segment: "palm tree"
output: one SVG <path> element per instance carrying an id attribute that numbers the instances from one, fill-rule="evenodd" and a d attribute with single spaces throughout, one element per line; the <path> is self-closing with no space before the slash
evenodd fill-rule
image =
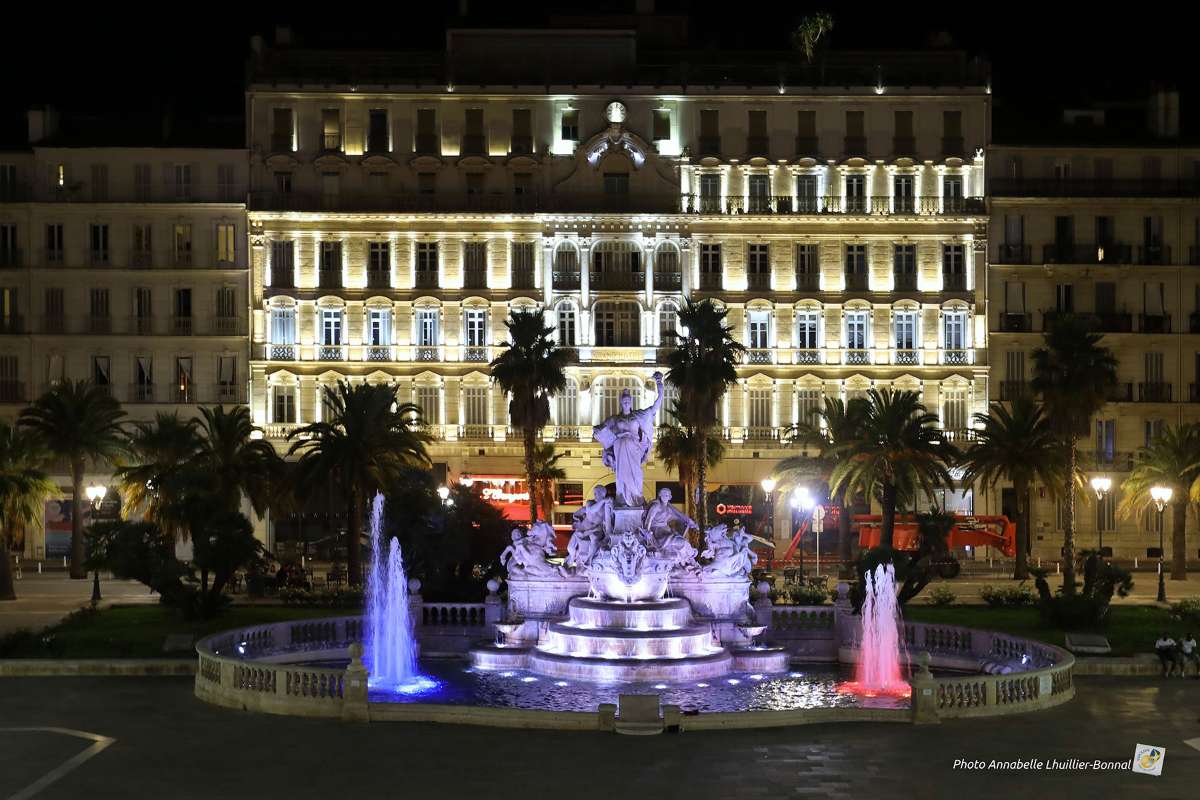
<path id="1" fill-rule="evenodd" d="M 41 439 L 31 431 L 11 426 L 6 421 L 0 421 L 0 600 L 16 600 L 10 561 L 10 547 L 16 530 L 26 528 L 42 517 L 45 510 L 45 501 L 57 492 L 57 487 L 44 471 L 49 458 Z"/>
<path id="2" fill-rule="evenodd" d="M 1029 577 L 1027 558 L 1030 539 L 1030 487 L 1035 481 L 1052 488 L 1063 485 L 1067 469 L 1067 457 L 1062 441 L 1040 407 L 1028 396 L 1022 396 L 1006 407 L 1000 403 L 992 403 L 987 414 L 978 413 L 974 416 L 977 426 L 975 439 L 963 455 L 964 484 L 978 483 L 984 490 L 992 488 L 1004 478 L 1012 482 L 1016 496 L 1016 524 L 1017 536 L 1014 578 L 1021 580 Z"/>
<path id="3" fill-rule="evenodd" d="M 868 496 L 878 496 L 882 511 L 880 547 L 892 548 L 897 499 L 914 500 L 919 492 L 931 498 L 939 488 L 953 489 L 953 481 L 947 467 L 955 460 L 954 448 L 943 439 L 943 433 L 937 426 L 938 418 L 925 409 L 915 392 L 871 389 L 868 393 L 868 402 L 859 437 L 854 438 L 837 451 L 838 462 L 831 473 L 831 491 L 842 493 L 860 491 Z"/>
<path id="4" fill-rule="evenodd" d="M 169 531 L 175 528 L 175 520 L 169 518 L 168 510 L 173 504 L 173 493 L 183 485 L 181 478 L 198 451 L 200 443 L 195 419 L 181 419 L 178 414 L 159 412 L 152 422 L 135 422 L 129 435 L 128 445 L 130 465 L 119 467 L 115 474 L 127 508 L 131 510 L 142 509 L 144 517 Z"/>
<path id="5" fill-rule="evenodd" d="M 1041 396 L 1046 415 L 1060 438 L 1066 443 L 1069 453 L 1069 464 L 1064 483 L 1064 495 L 1067 500 L 1067 518 L 1064 532 L 1063 555 L 1063 593 L 1074 596 L 1076 590 L 1075 567 L 1075 539 L 1076 499 L 1073 485 L 1078 469 L 1078 440 L 1089 433 L 1092 418 L 1105 403 L 1109 392 L 1115 386 L 1117 361 L 1111 350 L 1101 345 L 1102 336 L 1092 332 L 1088 321 L 1072 314 L 1056 317 L 1044 337 L 1044 345 L 1033 352 L 1034 367 L 1033 390 Z"/>
<path id="6" fill-rule="evenodd" d="M 816 450 L 815 458 L 804 455 L 786 458 L 777 465 L 775 473 L 787 483 L 796 483 L 816 470 L 822 473 L 827 483 L 831 483 L 831 475 L 841 453 L 845 452 L 861 435 L 868 408 L 867 400 L 855 398 L 845 402 L 839 398 L 825 398 L 823 407 L 816 412 L 816 419 L 792 426 L 784 435 L 791 443 Z M 839 557 L 845 569 L 854 560 L 854 548 L 851 536 L 851 526 L 846 485 L 832 492 L 830 499 L 838 509 Z"/>
<path id="7" fill-rule="evenodd" d="M 535 452 L 538 433 L 550 420 L 550 398 L 566 388 L 566 369 L 569 359 L 569 352 L 559 348 L 551 337 L 555 328 L 545 325 L 541 310 L 515 310 L 505 322 L 509 337 L 504 350 L 489 365 L 491 379 L 507 393 L 510 399 L 509 415 L 512 426 L 522 431 L 527 482 L 530 489 L 530 522 L 538 520 L 538 505 L 535 491 Z"/>
<path id="8" fill-rule="evenodd" d="M 707 453 L 709 438 L 717 424 L 719 402 L 729 388 L 737 382 L 737 366 L 742 360 L 746 348 L 734 339 L 731 327 L 725 323 L 728 312 L 708 299 L 696 303 L 689 298 L 678 314 L 680 333 L 674 335 L 676 346 L 666 357 L 669 370 L 667 378 L 679 391 L 680 396 L 687 398 L 685 425 L 693 429 L 698 440 L 699 457 L 695 460 L 699 493 L 696 519 L 702 532 L 707 526 L 707 495 L 705 483 L 709 461 Z"/>
<path id="9" fill-rule="evenodd" d="M 685 511 L 689 518 L 696 519 L 697 491 L 697 481 L 699 473 L 699 460 L 704 457 L 707 467 L 715 467 L 723 458 L 725 446 L 723 439 L 710 431 L 703 448 L 695 427 L 684 424 L 687 417 L 686 402 L 676 400 L 669 412 L 674 421 L 659 427 L 656 433 L 655 450 L 656 457 L 662 460 L 667 471 L 675 471 L 685 494 Z"/>
<path id="10" fill-rule="evenodd" d="M 81 579 L 86 577 L 82 523 L 83 483 L 85 469 L 89 461 L 109 463 L 124 451 L 125 437 L 122 422 L 125 412 L 105 387 L 97 386 L 88 381 L 65 380 L 57 384 L 34 401 L 19 417 L 19 424 L 40 434 L 48 450 L 69 462 L 72 480 L 72 528 L 70 578 Z"/>
<path id="11" fill-rule="evenodd" d="M 199 445 L 191 464 L 193 472 L 206 477 L 209 489 L 222 511 L 238 512 L 243 496 L 260 517 L 284 485 L 282 478 L 282 462 L 273 446 L 261 437 L 261 430 L 254 426 L 249 409 L 243 405 L 227 409 L 223 406 L 201 407 L 198 428 Z"/>
<path id="12" fill-rule="evenodd" d="M 530 488 L 531 494 L 536 493 L 538 506 L 543 509 L 548 517 L 556 502 L 554 489 L 555 483 L 566 479 L 567 475 L 564 469 L 558 466 L 558 462 L 564 457 L 565 453 L 556 453 L 553 444 L 545 443 L 536 447 L 534 457 L 534 483 Z"/>
<path id="13" fill-rule="evenodd" d="M 1130 476 L 1121 484 L 1123 498 L 1119 508 L 1122 515 L 1128 517 L 1142 512 L 1152 506 L 1151 487 L 1164 486 L 1172 488 L 1172 555 L 1171 580 L 1186 580 L 1186 516 L 1189 502 L 1200 500 L 1200 426 L 1193 424 L 1182 424 L 1177 426 L 1165 426 L 1162 432 L 1137 452 Z"/>
<path id="14" fill-rule="evenodd" d="M 343 493 L 347 511 L 347 567 L 351 585 L 360 585 L 362 576 L 361 561 L 362 524 L 365 518 L 368 498 L 394 484 L 406 469 L 416 466 L 427 468 L 432 464 L 424 447 L 429 438 L 418 431 L 420 408 L 412 404 L 398 402 L 396 386 L 381 384 L 354 384 L 339 380 L 336 386 L 324 388 L 325 420 L 308 424 L 292 432 L 288 439 L 296 439 L 288 454 L 301 454 L 297 468 L 299 486 L 313 488 L 334 481 Z"/>

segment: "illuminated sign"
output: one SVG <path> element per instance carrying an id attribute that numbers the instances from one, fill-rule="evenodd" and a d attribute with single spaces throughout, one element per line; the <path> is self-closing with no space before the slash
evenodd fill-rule
<path id="1" fill-rule="evenodd" d="M 530 496 L 526 481 L 522 477 L 506 475 L 463 475 L 459 480 L 460 484 L 467 487 L 479 485 L 480 495 L 483 499 L 499 509 L 507 519 L 524 521 L 528 519 L 529 513 L 528 505 Z"/>
<path id="2" fill-rule="evenodd" d="M 753 507 L 750 505 L 738 505 L 722 503 L 718 503 L 715 508 L 716 513 L 719 515 L 736 514 L 749 515 L 753 513 Z"/>

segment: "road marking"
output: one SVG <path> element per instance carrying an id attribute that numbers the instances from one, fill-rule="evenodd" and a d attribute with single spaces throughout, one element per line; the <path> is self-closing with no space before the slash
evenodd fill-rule
<path id="1" fill-rule="evenodd" d="M 25 788 L 10 796 L 7 800 L 28 800 L 65 775 L 115 743 L 115 739 L 97 734 L 71 729 L 52 727 L 24 727 L 22 728 L 0 728 L 0 733 L 13 732 L 50 732 L 84 739 L 94 742 L 91 746 L 59 765 Z"/>
<path id="2" fill-rule="evenodd" d="M 1185 744 L 1199 751 L 1200 751 L 1200 737 L 1199 737 L 1187 740 L 1184 740 L 1184 744 Z"/>

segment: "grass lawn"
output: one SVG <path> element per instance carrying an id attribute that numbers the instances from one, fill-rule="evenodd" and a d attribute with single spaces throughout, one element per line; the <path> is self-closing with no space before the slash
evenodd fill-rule
<path id="1" fill-rule="evenodd" d="M 954 625 L 996 631 L 1046 642 L 1060 646 L 1064 645 L 1064 632 L 1043 623 L 1035 607 L 994 609 L 985 605 L 955 605 L 940 607 L 924 605 L 910 605 L 904 611 L 904 617 L 910 621 Z M 1153 652 L 1153 643 L 1161 631 L 1167 630 L 1179 635 L 1184 632 L 1180 623 L 1173 622 L 1169 617 L 1167 609 L 1148 605 L 1111 605 L 1106 626 L 1093 632 L 1107 636 L 1115 656 L 1127 656 L 1141 652 Z"/>
<path id="2" fill-rule="evenodd" d="M 164 653 L 162 647 L 167 636 L 173 634 L 189 634 L 197 638 L 228 629 L 249 625 L 328 616 L 343 616 L 353 614 L 353 610 L 255 605 L 231 606 L 213 620 L 187 621 L 172 609 L 157 605 L 120 605 L 94 612 L 86 610 L 72 615 L 57 625 L 39 634 L 19 632 L 0 638 L 0 658 L 137 658 L 186 657 L 193 651 Z"/>

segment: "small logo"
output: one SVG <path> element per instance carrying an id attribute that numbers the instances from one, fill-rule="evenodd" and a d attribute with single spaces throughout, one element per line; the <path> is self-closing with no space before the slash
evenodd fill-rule
<path id="1" fill-rule="evenodd" d="M 1138 743 L 1135 748 L 1135 754 L 1132 766 L 1132 772 L 1160 776 L 1165 758 L 1165 748 Z"/>

